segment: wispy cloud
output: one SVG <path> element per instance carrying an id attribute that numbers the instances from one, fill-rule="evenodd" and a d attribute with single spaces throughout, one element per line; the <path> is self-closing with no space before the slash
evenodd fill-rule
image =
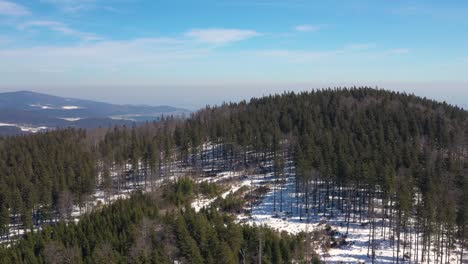
<path id="1" fill-rule="evenodd" d="M 317 31 L 321 29 L 321 27 L 317 25 L 303 24 L 301 25 L 299 25 L 295 26 L 294 30 L 300 32 L 310 32 Z"/>
<path id="2" fill-rule="evenodd" d="M 27 48 L 14 48 L 0 49 L 0 72 L 23 72 L 36 73 L 59 72 L 91 72 L 98 71 L 104 74 L 107 72 L 122 69 L 126 69 L 123 73 L 137 69 L 144 71 L 170 65 L 182 61 L 192 60 L 197 57 L 203 56 L 210 51 L 184 42 L 177 39 L 165 38 L 141 38 L 127 41 L 108 41 L 86 42 L 81 44 L 61 46 L 54 45 L 42 46 Z"/>
<path id="3" fill-rule="evenodd" d="M 241 49 L 224 49 L 223 45 L 263 35 L 255 30 L 214 28 L 189 30 L 167 37 L 120 40 L 100 39 L 93 34 L 80 31 L 63 23 L 52 20 L 31 20 L 18 26 L 19 31 L 36 28 L 58 32 L 65 35 L 93 41 L 81 41 L 74 44 L 54 44 L 39 46 L 16 48 L 8 46 L 0 47 L 0 71 L 6 78 L 1 80 L 3 85 L 22 85 L 29 84 L 34 80 L 46 85 L 57 83 L 86 83 L 96 85 L 102 84 L 123 83 L 131 84 L 135 83 L 151 85 L 155 83 L 187 81 L 194 81 L 204 79 L 209 80 L 215 76 L 228 79 L 238 76 L 254 79 L 263 79 L 263 74 L 281 79 L 282 74 L 307 79 L 307 71 L 313 70 L 325 79 L 334 77 L 327 69 L 343 68 L 358 59 L 374 62 L 374 56 L 382 59 L 391 58 L 393 53 L 405 54 L 405 49 L 395 49 L 390 54 L 389 49 L 377 49 L 373 43 L 352 43 L 329 49 L 289 49 L 280 44 L 270 48 L 248 47 Z M 255 69 L 262 69 L 259 73 Z M 346 69 L 343 74 L 348 74 Z M 53 73 L 53 78 L 49 78 Z"/>
<path id="4" fill-rule="evenodd" d="M 389 50 L 390 51 L 387 53 L 393 54 L 397 54 L 395 55 L 402 54 L 406 54 L 410 52 L 410 50 L 406 48 L 397 48 L 399 49 L 395 49 Z"/>
<path id="5" fill-rule="evenodd" d="M 32 21 L 29 21 L 19 25 L 18 28 L 22 30 L 30 28 L 41 27 L 47 28 L 50 30 L 62 33 L 66 35 L 78 38 L 87 41 L 98 40 L 102 39 L 102 38 L 92 33 L 82 32 L 69 27 L 65 24 L 57 21 L 45 20 L 36 20 Z"/>
<path id="6" fill-rule="evenodd" d="M 13 16 L 25 16 L 30 14 L 30 11 L 25 7 L 21 5 L 11 2 L 3 0 L 0 0 L 0 15 Z"/>
<path id="7" fill-rule="evenodd" d="M 374 43 L 353 43 L 355 44 L 350 44 L 345 46 L 345 49 L 349 50 L 360 51 L 364 51 L 372 49 L 377 47 L 378 46 Z"/>
<path id="8" fill-rule="evenodd" d="M 194 29 L 189 31 L 185 33 L 185 36 L 192 38 L 200 42 L 212 44 L 226 44 L 243 40 L 251 38 L 261 34 L 253 30 L 234 29 L 214 28 L 209 29 Z"/>
<path id="9" fill-rule="evenodd" d="M 277 49 L 275 50 L 266 50 L 250 51 L 245 53 L 247 54 L 257 56 L 263 58 L 270 58 L 283 59 L 288 62 L 299 63 L 315 61 L 319 59 L 328 58 L 340 54 L 344 52 L 343 50 L 329 50 L 321 51 L 299 50 L 291 50 Z"/>
<path id="10" fill-rule="evenodd" d="M 439 20 L 443 20 L 446 24 L 449 20 L 452 24 L 456 21 L 460 21 L 465 22 L 468 15 L 468 7 L 466 7 L 466 4 L 462 4 L 462 6 L 455 6 L 431 5 L 429 3 L 422 5 L 416 5 L 404 6 L 390 10 L 392 14 L 402 16 L 409 16 L 413 17 L 416 16 L 434 19 Z"/>
<path id="11" fill-rule="evenodd" d="M 43 2 L 53 5 L 57 8 L 65 12 L 73 13 L 76 12 L 83 10 L 94 8 L 96 5 L 97 0 L 40 0 Z"/>
<path id="12" fill-rule="evenodd" d="M 256 62 L 277 65 L 321 63 L 325 62 L 330 63 L 335 60 L 345 60 L 354 56 L 362 56 L 362 54 L 387 56 L 393 54 L 405 54 L 406 49 L 383 50 L 367 49 L 365 44 L 358 44 L 354 46 L 346 45 L 341 48 L 325 50 L 271 49 L 262 49 L 231 51 L 227 51 L 204 45 L 196 39 L 188 39 L 183 36 L 172 38 L 142 38 L 125 41 L 111 41 L 103 40 L 63 46 L 54 45 L 24 48 L 10 48 L 0 49 L 0 61 L 5 62 L 0 65 L 0 72 L 16 71 L 21 72 L 56 72 L 68 70 L 75 72 L 86 71 L 93 69 L 103 72 L 112 70 L 125 69 L 131 71 L 138 69 L 142 71 L 157 69 L 168 69 L 172 66 L 181 67 L 189 62 L 193 64 L 223 61 L 222 65 L 229 65 L 237 63 L 244 66 L 246 62 Z M 52 21 L 33 21 L 23 26 L 25 28 L 35 26 L 49 27 L 66 34 L 82 34 Z"/>
<path id="13" fill-rule="evenodd" d="M 333 59 L 337 60 L 359 56 L 362 58 L 376 58 L 374 57 L 385 58 L 391 55 L 410 53 L 409 49 L 400 48 L 387 50 L 377 49 L 377 45 L 373 43 L 362 43 L 360 44 L 351 44 L 342 46 L 341 48 L 324 50 L 308 50 L 286 49 L 279 49 L 257 50 L 244 52 L 241 54 L 257 57 L 263 59 L 268 59 L 283 60 L 283 62 L 298 63 L 302 64 L 306 63 L 323 62 L 329 61 Z"/>
<path id="14" fill-rule="evenodd" d="M 0 44 L 4 44 L 10 42 L 10 39 L 5 37 L 0 36 Z"/>

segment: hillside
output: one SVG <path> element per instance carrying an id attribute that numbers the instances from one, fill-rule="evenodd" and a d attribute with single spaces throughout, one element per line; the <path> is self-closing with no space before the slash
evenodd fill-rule
<path id="1" fill-rule="evenodd" d="M 16 229 L 36 229 L 44 219 L 66 221 L 80 215 L 83 208 L 95 208 L 98 200 L 108 203 L 135 190 L 150 192 L 158 189 L 161 183 L 188 175 L 199 183 L 213 182 L 227 189 L 219 198 L 203 195 L 190 202 L 182 195 L 173 197 L 177 205 L 190 203 L 196 209 L 212 206 L 237 218 L 241 224 L 265 224 L 277 229 L 293 233 L 305 232 L 306 260 L 311 258 L 313 252 L 334 263 L 340 261 L 390 263 L 397 261 L 462 263 L 468 234 L 468 158 L 468 113 L 460 108 L 410 95 L 366 88 L 324 90 L 300 93 L 288 93 L 203 109 L 186 120 L 170 120 L 133 127 L 114 128 L 100 133 L 71 130 L 58 131 L 33 136 L 4 139 L 0 145 L 0 201 L 3 215 L 10 210 L 17 216 L 2 218 L 4 236 L 9 233 L 7 222 L 14 221 Z"/>
<path id="2" fill-rule="evenodd" d="M 155 201 L 161 204 L 163 199 L 157 201 L 154 196 L 136 194 L 127 200 L 121 200 L 98 212 L 93 213 L 85 217 L 77 225 L 67 226 L 63 223 L 53 227 L 47 226 L 43 232 L 31 235 L 12 250 L 0 250 L 0 263 L 78 263 L 238 263 L 241 259 L 250 263 L 259 257 L 257 245 L 263 239 L 262 259 L 267 263 L 289 263 L 300 258 L 303 253 L 300 236 L 279 235 L 266 228 L 241 226 L 233 222 L 232 218 L 225 214 L 214 211 L 207 211 L 196 213 L 192 210 L 181 211 L 175 210 L 165 215 L 159 213 L 160 209 L 168 210 L 156 205 Z M 241 250 L 242 258 L 237 255 Z"/>

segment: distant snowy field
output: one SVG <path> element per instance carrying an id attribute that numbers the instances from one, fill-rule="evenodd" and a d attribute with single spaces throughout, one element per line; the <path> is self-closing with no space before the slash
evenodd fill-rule
<path id="1" fill-rule="evenodd" d="M 35 133 L 49 129 L 49 128 L 45 126 L 41 126 L 37 127 L 38 126 L 33 126 L 21 124 L 4 123 L 0 123 L 0 126 L 4 126 L 15 127 L 19 128 L 22 132 L 28 132 Z"/>
<path id="2" fill-rule="evenodd" d="M 56 106 L 49 104 L 44 105 L 38 104 L 31 104 L 28 106 L 40 108 L 45 110 L 50 109 L 55 109 L 72 110 L 81 109 L 84 107 L 74 106 Z"/>

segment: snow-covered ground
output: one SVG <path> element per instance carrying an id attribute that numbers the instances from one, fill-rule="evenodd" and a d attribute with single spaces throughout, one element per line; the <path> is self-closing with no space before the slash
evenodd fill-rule
<path id="1" fill-rule="evenodd" d="M 44 105 L 36 104 L 30 104 L 30 106 L 35 107 L 37 107 L 45 110 L 46 109 L 58 109 L 49 104 Z"/>
<path id="2" fill-rule="evenodd" d="M 39 127 L 27 125 L 21 124 L 4 123 L 0 123 L 0 126 L 7 126 L 16 127 L 20 129 L 21 131 L 26 132 L 37 133 L 37 132 L 49 129 L 48 127 L 43 126 L 39 126 Z"/>
<path id="3" fill-rule="evenodd" d="M 276 192 L 272 188 L 274 181 L 272 172 L 263 175 L 248 174 L 244 171 L 222 171 L 213 176 L 204 178 L 200 181 L 220 182 L 227 181 L 230 189 L 221 195 L 224 199 L 229 193 L 233 193 L 243 186 L 253 189 L 267 185 L 271 188 L 262 198 L 260 203 L 254 205 L 252 212 L 238 215 L 238 222 L 251 225 L 265 225 L 279 231 L 283 231 L 293 234 L 297 234 L 301 232 L 310 233 L 323 233 L 327 227 L 335 233 L 333 236 L 338 239 L 345 239 L 345 246 L 323 247 L 318 243 L 311 242 L 315 251 L 319 253 L 323 261 L 327 263 L 372 263 L 372 248 L 369 244 L 372 229 L 367 218 L 363 217 L 362 222 L 356 221 L 350 221 L 347 227 L 346 215 L 340 210 L 332 208 L 327 208 L 327 214 L 316 212 L 316 208 L 312 208 L 308 219 L 304 207 L 300 215 L 296 205 L 295 190 L 296 186 L 294 168 L 286 168 L 289 172 L 283 185 L 276 188 Z M 393 241 L 393 231 L 388 227 L 390 219 L 386 218 L 375 217 L 374 246 L 374 263 L 396 263 L 397 256 L 396 239 Z M 408 243 L 405 248 L 401 246 L 398 254 L 400 262 L 415 263 L 416 249 L 416 239 L 422 240 L 421 235 L 411 229 L 408 233 Z M 200 197 L 191 204 L 197 211 L 204 207 L 209 207 L 217 198 L 208 199 Z M 429 251 L 429 260 L 426 253 L 425 261 L 421 262 L 421 246 L 419 246 L 418 259 L 419 263 L 435 263 L 437 253 L 433 245 Z M 460 247 L 449 252 L 448 263 L 460 263 Z M 382 201 L 375 198 L 376 213 L 381 213 Z M 438 259 L 439 263 L 445 263 L 446 256 L 444 252 Z M 283 191 L 283 197 L 282 212 L 280 212 L 281 190 Z M 412 260 L 403 261 L 404 255 L 411 256 Z M 265 162 L 264 167 L 272 166 L 271 162 Z M 274 209 L 275 195 L 276 194 L 276 212 Z M 333 217 L 330 217 L 330 210 L 333 210 Z M 351 213 L 351 219 L 359 220 L 357 216 L 355 219 Z M 467 254 L 463 259 L 468 259 Z"/>
<path id="4" fill-rule="evenodd" d="M 237 179 L 233 184 L 230 184 L 228 190 L 221 194 L 220 197 L 224 199 L 230 194 L 234 193 L 244 186 L 251 186 L 251 181 L 244 180 L 240 180 L 240 177 L 242 177 L 242 174 L 237 172 L 223 172 L 214 177 L 210 177 L 204 178 L 199 182 L 207 181 L 214 182 L 219 182 L 223 180 L 230 180 Z M 193 201 L 191 205 L 197 212 L 203 208 L 207 208 L 219 197 L 209 198 L 199 197 Z"/>
<path id="5" fill-rule="evenodd" d="M 238 215 L 239 222 L 252 225 L 265 225 L 279 231 L 285 231 L 292 234 L 303 232 L 323 231 L 326 225 L 330 226 L 332 230 L 337 231 L 341 238 L 347 231 L 345 216 L 336 209 L 332 218 L 327 215 L 311 213 L 308 221 L 305 213 L 301 216 L 297 214 L 296 206 L 295 187 L 295 178 L 293 174 L 287 177 L 286 183 L 282 186 L 283 192 L 283 212 L 279 212 L 280 189 L 276 189 L 276 211 L 274 211 L 274 191 L 270 190 L 263 198 L 260 204 L 254 207 L 251 215 Z M 371 224 L 364 224 L 357 222 L 350 222 L 348 232 L 346 239 L 347 245 L 340 247 L 330 248 L 327 253 L 321 247 L 316 247 L 315 250 L 320 253 L 322 259 L 327 263 L 372 263 L 371 257 L 372 253 L 368 251 L 369 243 L 369 237 L 371 230 Z M 394 242 L 389 239 L 389 229 L 384 230 L 387 235 L 385 240 L 382 235 L 381 220 L 376 220 L 375 241 L 375 258 L 374 263 L 396 263 L 396 257 L 397 253 L 392 244 Z M 404 254 L 409 255 L 415 254 L 416 233 L 411 232 L 412 246 L 411 252 L 407 247 L 406 251 L 400 250 L 400 263 Z M 459 263 L 460 251 L 459 249 L 450 251 L 449 263 Z M 431 248 L 430 255 L 430 263 L 434 263 L 436 251 Z M 244 182 L 249 182 L 249 179 L 245 179 Z"/>
<path id="6" fill-rule="evenodd" d="M 349 222 L 349 230 L 346 225 L 345 215 L 339 209 L 327 208 L 328 212 L 333 209 L 333 218 L 329 214 L 318 213 L 312 208 L 308 218 L 303 207 L 300 215 L 296 203 L 295 190 L 296 186 L 294 170 L 288 162 L 284 184 L 277 186 L 276 191 L 272 188 L 274 181 L 272 172 L 261 173 L 244 170 L 219 170 L 224 167 L 222 158 L 216 159 L 212 149 L 220 146 L 215 144 L 206 144 L 202 147 L 205 151 L 205 159 L 209 161 L 202 169 L 206 175 L 196 180 L 200 182 L 216 182 L 227 188 L 220 196 L 225 199 L 230 193 L 234 193 L 245 186 L 252 190 L 268 185 L 269 191 L 263 195 L 258 203 L 254 203 L 252 212 L 244 214 L 237 215 L 239 223 L 251 225 L 265 225 L 279 231 L 283 231 L 293 234 L 297 234 L 301 232 L 311 233 L 315 231 L 322 232 L 327 227 L 336 232 L 335 236 L 342 239 L 348 230 L 345 246 L 324 249 L 319 243 L 313 243 L 312 245 L 326 263 L 372 263 L 369 250 L 369 235 L 371 231 L 371 226 L 364 217 L 363 222 Z M 86 206 L 80 210 L 79 206 L 74 206 L 71 216 L 73 221 L 77 222 L 82 214 L 93 210 L 101 205 L 120 199 L 128 198 L 134 190 L 150 191 L 150 187 L 142 179 L 137 181 L 128 180 L 126 184 L 127 188 L 123 188 L 110 195 L 98 188 Z M 376 219 L 375 226 L 375 258 L 374 263 L 394 263 L 396 256 L 396 251 L 390 236 L 391 230 L 387 227 L 389 219 L 383 219 L 387 221 L 383 231 L 381 219 Z M 159 185 L 166 181 L 171 181 L 183 175 L 188 175 L 191 168 L 184 168 L 180 166 L 180 162 L 174 162 L 171 166 L 170 178 L 156 180 L 155 184 Z M 199 196 L 192 203 L 192 207 L 197 211 L 204 207 L 208 207 L 217 199 Z M 415 242 L 418 235 L 414 230 L 409 232 L 412 250 L 406 249 L 399 252 L 400 259 L 405 254 L 414 256 Z M 449 263 L 459 263 L 460 254 L 458 249 L 450 251 Z M 436 251 L 432 247 L 429 252 L 430 258 L 430 263 L 434 263 Z M 271 168 L 272 162 L 268 161 L 261 164 L 263 168 Z M 15 228 L 12 235 L 21 235 L 24 230 Z M 282 211 L 280 211 L 281 189 L 283 193 Z M 117 172 L 112 172 L 111 175 L 115 181 L 118 176 Z M 381 206 L 381 201 L 376 198 L 376 204 Z M 274 210 L 275 193 L 276 195 L 276 210 Z M 213 173 L 212 169 L 218 172 L 210 176 L 205 176 Z M 386 233 L 385 240 L 381 233 Z M 424 263 L 428 263 L 427 258 Z"/>
<path id="7" fill-rule="evenodd" d="M 72 110 L 81 109 L 84 107 L 76 106 L 72 106 L 74 105 L 68 106 L 56 106 L 49 104 L 44 105 L 38 104 L 30 104 L 29 106 L 33 107 L 37 107 L 46 110 L 51 109 L 55 109 Z"/>
<path id="8" fill-rule="evenodd" d="M 81 109 L 84 107 L 74 106 L 62 106 L 61 108 L 65 110 L 72 110 Z"/>
<path id="9" fill-rule="evenodd" d="M 147 192 L 151 192 L 151 186 L 145 183 L 143 179 L 136 181 L 127 177 L 126 185 L 125 183 L 126 188 L 122 188 L 115 190 L 110 194 L 106 194 L 102 189 L 98 187 L 81 208 L 75 204 L 71 209 L 69 221 L 77 223 L 83 215 L 101 207 L 107 204 L 110 204 L 120 199 L 127 199 L 131 196 L 132 192 L 138 191 Z M 11 216 L 15 223 L 10 224 L 8 239 L 5 237 L 0 238 L 0 244 L 13 242 L 30 230 L 25 230 L 19 220 L 20 216 L 19 215 L 15 216 Z M 160 186 L 167 181 L 172 181 L 181 176 L 186 175 L 182 169 L 175 167 L 170 172 L 171 176 L 169 177 L 161 178 L 154 181 L 154 186 Z M 52 224 L 60 221 L 60 217 L 52 220 L 43 222 L 34 226 L 34 231 L 41 230 L 41 225 L 46 224 Z M 116 171 L 112 171 L 111 176 L 116 183 L 119 175 Z M 128 168 L 132 167 L 128 163 Z"/>
<path id="10" fill-rule="evenodd" d="M 75 118 L 61 118 L 59 119 L 65 120 L 71 122 L 78 121 L 82 119 L 82 118 L 77 117 Z"/>

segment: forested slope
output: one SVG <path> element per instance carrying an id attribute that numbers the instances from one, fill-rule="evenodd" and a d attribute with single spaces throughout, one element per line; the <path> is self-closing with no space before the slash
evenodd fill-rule
<path id="1" fill-rule="evenodd" d="M 171 167 L 182 165 L 202 175 L 213 157 L 204 155 L 202 151 L 210 142 L 217 158 L 223 158 L 223 168 L 248 168 L 258 166 L 259 162 L 271 159 L 279 183 L 286 159 L 293 159 L 297 172 L 297 207 L 309 214 L 310 206 L 325 211 L 336 205 L 350 215 L 375 219 L 373 200 L 380 199 L 384 205 L 384 215 L 391 217 L 391 228 L 396 230 L 397 242 L 411 227 L 423 233 L 421 243 L 423 257 L 432 242 L 449 249 L 456 243 L 463 244 L 467 237 L 468 209 L 468 180 L 467 171 L 468 113 L 460 108 L 411 95 L 367 88 L 332 89 L 298 93 L 287 93 L 202 109 L 187 120 L 165 120 L 159 123 L 149 123 L 136 127 L 121 127 L 94 130 L 87 133 L 75 130 L 52 132 L 39 135 L 2 139 L 0 146 L 0 178 L 2 218 L 0 226 L 4 227 L 8 220 L 8 212 L 21 212 L 26 226 L 31 222 L 27 219 L 47 218 L 60 211 L 60 205 L 72 199 L 80 204 L 92 191 L 94 183 L 111 193 L 113 189 L 125 188 L 128 179 L 137 182 L 142 180 L 150 186 L 158 179 L 171 177 Z M 327 199 L 321 200 L 317 190 L 318 183 L 326 185 Z M 24 191 L 34 186 L 34 192 Z"/>
<path id="2" fill-rule="evenodd" d="M 20 221 L 25 229 L 32 229 L 34 224 L 38 224 L 42 221 L 53 219 L 57 217 L 57 212 L 66 210 L 74 202 L 82 206 L 88 195 L 95 189 L 96 159 L 89 147 L 85 145 L 86 132 L 82 130 L 73 130 L 69 129 L 31 136 L 21 136 L 5 138 L 0 138 L 0 236 L 8 234 L 8 225 L 10 221 L 14 223 Z"/>
<path id="3" fill-rule="evenodd" d="M 363 213 L 361 206 L 366 208 L 365 216 L 372 224 L 377 216 L 373 198 L 381 199 L 384 205 L 382 217 L 388 217 L 400 250 L 400 243 L 407 245 L 406 237 L 410 229 L 422 233 L 421 250 L 421 262 L 425 259 L 433 242 L 440 253 L 440 247 L 451 248 L 457 236 L 465 244 L 467 233 L 468 206 L 467 145 L 467 112 L 455 107 L 410 95 L 372 89 L 356 89 L 328 90 L 298 94 L 290 93 L 262 98 L 203 110 L 186 125 L 193 134 L 187 138 L 193 138 L 198 133 L 210 141 L 227 143 L 242 156 L 248 150 L 253 150 L 257 153 L 272 153 L 276 168 L 281 166 L 283 156 L 293 156 L 296 163 L 298 203 L 305 203 L 305 214 L 313 207 L 321 211 L 336 206 L 348 215 L 348 222 L 358 213 L 360 221 Z M 318 183 L 326 184 L 326 199 L 322 202 L 317 189 Z M 283 175 L 276 172 L 278 179 Z M 333 217 L 333 210 L 328 213 Z"/>
<path id="4" fill-rule="evenodd" d="M 76 225 L 68 225 L 63 222 L 53 227 L 49 226 L 39 233 L 29 234 L 13 248 L 0 248 L 0 263 L 142 263 L 240 263 L 255 263 L 261 249 L 263 263 L 290 263 L 294 260 L 300 260 L 303 255 L 303 238 L 299 236 L 279 235 L 266 228 L 243 226 L 234 223 L 232 217 L 214 210 L 206 210 L 196 213 L 190 208 L 164 208 L 167 213 L 160 215 L 158 205 L 165 203 L 153 196 L 138 193 L 127 200 L 120 200 L 101 211 L 86 216 Z M 192 189 L 192 182 L 184 181 Z M 186 199 L 191 193 L 183 193 Z"/>

